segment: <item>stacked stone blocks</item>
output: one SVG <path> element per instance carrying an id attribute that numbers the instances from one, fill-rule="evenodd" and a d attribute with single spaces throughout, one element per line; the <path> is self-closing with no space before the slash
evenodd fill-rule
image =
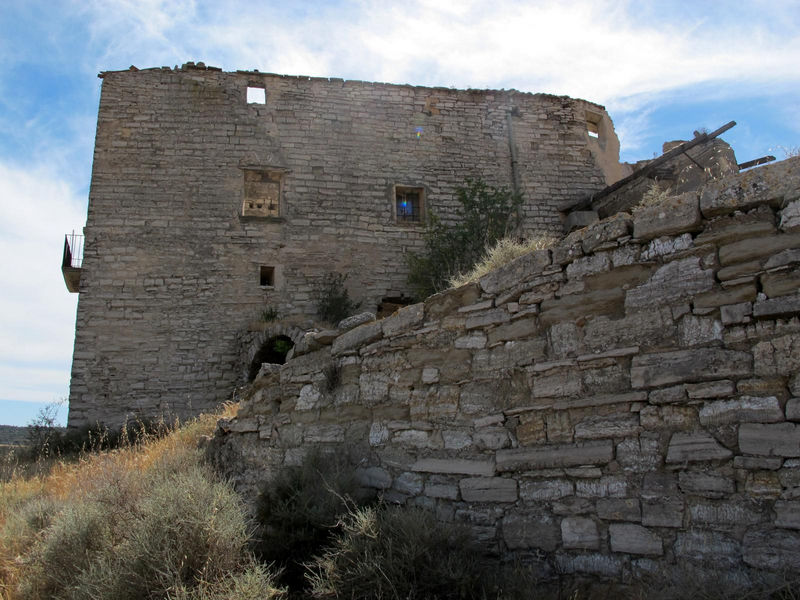
<path id="1" fill-rule="evenodd" d="M 622 213 L 569 235 L 551 249 L 534 252 L 472 283 L 346 331 L 307 334 L 286 366 L 266 368 L 231 422 L 221 422 L 216 447 L 228 450 L 227 470 L 244 493 L 253 492 L 278 469 L 298 463 L 312 447 L 348 453 L 364 485 L 378 490 L 387 502 L 428 507 L 444 520 L 467 523 L 479 539 L 503 552 L 545 552 L 551 569 L 621 578 L 651 574 L 688 563 L 710 571 L 751 569 L 774 572 L 800 568 L 800 295 L 796 284 L 800 262 L 800 158 L 727 178 L 631 215 Z M 339 370 L 338 384 L 332 388 L 324 373 L 327 368 Z"/>

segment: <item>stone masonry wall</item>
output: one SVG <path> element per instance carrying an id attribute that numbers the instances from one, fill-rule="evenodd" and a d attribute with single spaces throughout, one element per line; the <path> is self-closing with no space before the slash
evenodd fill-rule
<path id="1" fill-rule="evenodd" d="M 309 333 L 285 366 L 267 365 L 240 405 L 236 419 L 221 421 L 212 451 L 243 493 L 251 495 L 279 469 L 299 463 L 311 447 L 349 455 L 364 485 L 379 490 L 387 501 L 431 508 L 444 520 L 467 523 L 479 538 L 498 551 L 544 557 L 542 569 L 626 579 L 689 565 L 735 578 L 747 569 L 773 573 L 800 567 L 800 157 L 726 178 L 631 215 L 624 212 L 567 236 L 558 246 L 526 255 L 472 284 L 434 296 L 380 321 L 369 321 L 349 330 Z"/>
<path id="2" fill-rule="evenodd" d="M 373 311 L 382 298 L 407 294 L 405 252 L 421 249 L 423 226 L 398 224 L 393 216 L 393 185 L 422 186 L 426 205 L 447 220 L 455 218 L 456 190 L 469 176 L 512 189 L 515 183 L 524 195 L 523 235 L 560 231 L 559 202 L 603 188 L 604 175 L 597 158 L 619 147 L 603 107 L 580 100 L 512 91 L 456 90 L 241 72 L 229 73 L 188 63 L 182 67 L 104 73 L 88 212 L 70 396 L 69 425 L 76 426 L 99 420 L 114 426 L 130 416 L 189 415 L 225 401 L 239 380 L 239 338 L 267 305 L 299 320 L 314 314 L 316 288 L 328 272 L 347 273 L 351 296 Z M 246 171 L 267 171 L 282 179 L 279 217 L 242 216 Z M 603 140 L 587 135 L 587 110 L 603 118 Z M 247 103 L 247 87 L 264 88 L 266 104 Z M 260 267 L 272 267 L 272 284 L 261 285 Z"/>

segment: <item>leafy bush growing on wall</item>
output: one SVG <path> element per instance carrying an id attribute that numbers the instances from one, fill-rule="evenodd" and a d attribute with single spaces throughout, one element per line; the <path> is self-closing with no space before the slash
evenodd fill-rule
<path id="1" fill-rule="evenodd" d="M 523 197 L 504 188 L 494 188 L 479 179 L 467 179 L 464 187 L 457 189 L 459 207 L 456 224 L 445 224 L 436 214 L 428 213 L 425 237 L 426 252 L 421 256 L 410 252 L 406 257 L 409 265 L 409 284 L 418 299 L 422 299 L 432 294 L 450 287 L 450 279 L 471 269 L 484 255 L 487 248 L 495 245 L 497 241 L 508 236 L 519 225 L 519 211 Z"/>
<path id="2" fill-rule="evenodd" d="M 317 316 L 324 321 L 335 325 L 343 319 L 353 314 L 361 306 L 361 302 L 356 302 L 351 299 L 345 284 L 347 278 L 346 274 L 331 272 L 326 275 L 317 291 Z"/>

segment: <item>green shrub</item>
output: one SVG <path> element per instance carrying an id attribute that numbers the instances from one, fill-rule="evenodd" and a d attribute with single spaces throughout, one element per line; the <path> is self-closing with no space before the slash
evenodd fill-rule
<path id="1" fill-rule="evenodd" d="M 432 294 L 450 287 L 449 281 L 452 277 L 470 270 L 482 257 L 488 248 L 509 235 L 519 225 L 519 210 L 522 204 L 522 197 L 503 188 L 492 188 L 482 181 L 468 179 L 465 186 L 458 190 L 459 209 L 456 224 L 446 226 L 436 214 L 429 213 L 426 224 L 425 239 L 426 250 L 423 255 L 408 253 L 409 276 L 408 281 L 417 298 L 421 300 Z"/>
<path id="2" fill-rule="evenodd" d="M 352 300 L 345 286 L 347 275 L 339 273 L 328 273 L 324 278 L 316 291 L 317 299 L 316 309 L 318 318 L 334 325 L 343 319 L 354 314 L 362 304 Z"/>
<path id="3" fill-rule="evenodd" d="M 279 312 L 277 308 L 270 306 L 266 306 L 261 312 L 260 317 L 261 321 L 267 323 L 275 321 L 279 318 Z"/>
<path id="4" fill-rule="evenodd" d="M 324 455 L 316 450 L 309 453 L 301 466 L 285 468 L 273 479 L 263 486 L 257 505 L 257 520 L 260 527 L 260 537 L 256 551 L 261 560 L 275 563 L 284 570 L 283 580 L 293 588 L 301 587 L 304 581 L 305 564 L 315 554 L 321 551 L 337 528 L 341 517 L 358 500 L 358 486 L 352 470 L 343 457 Z"/>
<path id="5" fill-rule="evenodd" d="M 314 559 L 309 574 L 313 597 L 322 599 L 355 598 L 366 600 L 484 600 L 500 598 L 530 598 L 533 590 L 528 586 L 519 585 L 519 577 L 496 560 L 488 558 L 472 545 L 467 530 L 451 523 L 440 523 L 428 511 L 396 507 L 369 507 L 349 512 L 344 520 L 342 532 L 322 554 Z M 514 590 L 509 592 L 501 588 L 501 580 Z"/>

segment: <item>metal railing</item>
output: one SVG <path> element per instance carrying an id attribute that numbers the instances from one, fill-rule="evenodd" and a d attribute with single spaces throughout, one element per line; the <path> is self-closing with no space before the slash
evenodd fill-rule
<path id="1" fill-rule="evenodd" d="M 74 233 L 65 235 L 64 249 L 62 263 L 62 268 L 81 268 L 83 259 L 84 241 L 84 235 Z"/>

